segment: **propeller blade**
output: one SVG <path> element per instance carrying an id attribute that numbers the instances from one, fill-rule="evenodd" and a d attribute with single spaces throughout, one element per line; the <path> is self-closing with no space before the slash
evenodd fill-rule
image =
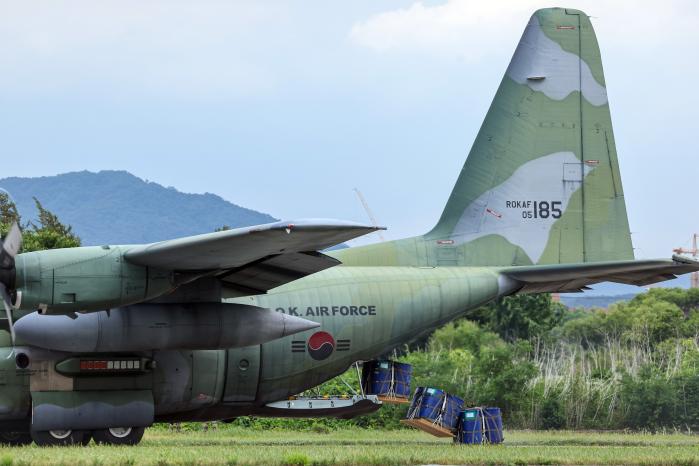
<path id="1" fill-rule="evenodd" d="M 8 233 L 3 241 L 3 249 L 6 251 L 13 257 L 17 255 L 21 247 L 22 241 L 22 236 L 21 231 L 17 223 L 14 222 L 11 227 Z"/>
<path id="2" fill-rule="evenodd" d="M 11 298 L 4 284 L 0 282 L 0 292 L 5 310 L 8 322 L 12 345 L 14 345 L 15 341 L 15 334 L 12 313 L 12 307 Z"/>
<path id="3" fill-rule="evenodd" d="M 1 242 L 2 248 L 0 252 L 0 267 L 5 268 L 12 268 L 14 262 L 14 258 L 18 253 L 21 247 L 22 239 L 21 231 L 16 221 L 11 227 L 8 233 Z"/>

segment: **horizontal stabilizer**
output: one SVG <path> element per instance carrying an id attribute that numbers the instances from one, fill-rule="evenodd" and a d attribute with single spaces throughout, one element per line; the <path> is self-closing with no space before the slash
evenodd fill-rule
<path id="1" fill-rule="evenodd" d="M 590 263 L 513 267 L 500 270 L 503 274 L 521 284 L 520 293 L 557 292 L 577 292 L 585 290 L 590 285 L 606 281 L 632 285 L 643 286 L 675 278 L 679 275 L 699 270 L 699 262 L 679 256 L 673 256 L 672 260 L 662 260 L 614 261 Z"/>

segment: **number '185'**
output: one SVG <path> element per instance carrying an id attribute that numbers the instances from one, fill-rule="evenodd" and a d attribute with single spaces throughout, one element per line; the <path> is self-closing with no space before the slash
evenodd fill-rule
<path id="1" fill-rule="evenodd" d="M 561 207 L 563 202 L 559 201 L 550 201 L 552 202 L 544 201 L 534 201 L 533 206 L 533 218 L 539 218 L 546 219 L 550 217 L 556 219 L 560 218 L 562 214 Z"/>

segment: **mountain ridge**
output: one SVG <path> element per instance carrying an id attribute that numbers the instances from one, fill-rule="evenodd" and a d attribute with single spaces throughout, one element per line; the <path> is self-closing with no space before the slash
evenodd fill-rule
<path id="1" fill-rule="evenodd" d="M 45 208 L 55 213 L 64 223 L 69 224 L 86 245 L 148 243 L 178 237 L 210 232 L 224 225 L 232 228 L 272 222 L 278 220 L 271 215 L 240 206 L 212 193 L 187 193 L 146 180 L 123 170 L 104 170 L 97 172 L 84 170 L 49 176 L 33 177 L 9 177 L 0 179 L 0 187 L 8 192 L 17 205 L 23 221 L 35 221 L 37 213 L 32 197 L 37 198 Z"/>

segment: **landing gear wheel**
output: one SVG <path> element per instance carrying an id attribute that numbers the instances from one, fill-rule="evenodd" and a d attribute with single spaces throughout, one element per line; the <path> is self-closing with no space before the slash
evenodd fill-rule
<path id="1" fill-rule="evenodd" d="M 144 427 L 115 427 L 107 429 L 97 430 L 91 432 L 96 443 L 100 444 L 123 445 L 135 445 L 139 443 L 144 435 L 145 429 Z"/>
<path id="2" fill-rule="evenodd" d="M 78 445 L 82 445 L 87 432 L 67 429 L 63 430 L 37 431 L 31 431 L 31 437 L 38 446 L 57 446 Z"/>
<path id="3" fill-rule="evenodd" d="M 11 446 L 18 446 L 27 445 L 32 442 L 32 438 L 29 432 L 0 432 L 0 445 Z"/>
<path id="4" fill-rule="evenodd" d="M 81 442 L 82 447 L 83 446 L 87 446 L 90 442 L 92 439 L 92 431 L 83 431 L 83 438 Z"/>

